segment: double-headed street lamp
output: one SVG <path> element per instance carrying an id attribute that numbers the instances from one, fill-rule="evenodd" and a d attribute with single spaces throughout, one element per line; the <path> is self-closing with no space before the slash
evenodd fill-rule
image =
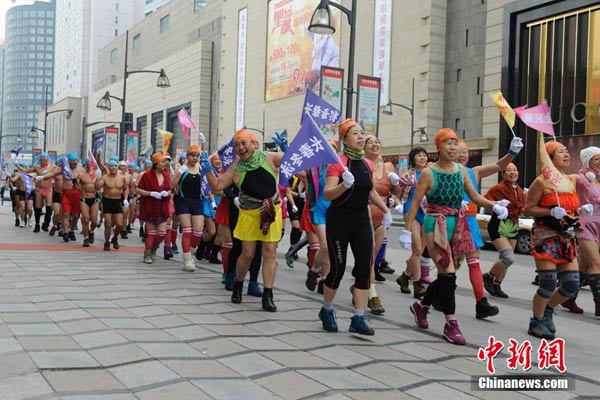
<path id="1" fill-rule="evenodd" d="M 38 140 L 39 136 L 38 132 L 42 133 L 44 137 L 43 142 L 43 151 L 46 152 L 47 148 L 47 119 L 50 114 L 62 112 L 66 112 L 65 117 L 67 120 L 71 118 L 74 109 L 63 109 L 48 111 L 48 87 L 46 84 L 45 89 L 44 127 L 43 129 L 35 127 L 33 124 L 28 135 L 29 138 Z"/>
<path id="2" fill-rule="evenodd" d="M 336 31 L 332 22 L 330 5 L 342 11 L 347 16 L 350 27 L 349 59 L 348 64 L 348 80 L 346 110 L 346 118 L 352 118 L 352 102 L 353 88 L 354 66 L 355 38 L 356 12 L 357 0 L 352 0 L 352 7 L 349 9 L 339 4 L 326 0 L 321 0 L 319 4 L 312 15 L 308 29 L 310 32 L 318 34 L 332 34 Z"/>
<path id="3" fill-rule="evenodd" d="M 125 133 L 126 103 L 126 85 L 128 76 L 132 74 L 143 73 L 151 73 L 159 75 L 156 86 L 160 88 L 165 88 L 170 87 L 170 81 L 166 75 L 164 69 L 160 69 L 160 71 L 150 70 L 142 70 L 128 71 L 128 38 L 129 32 L 126 30 L 125 45 L 124 72 L 123 73 L 123 90 L 121 98 L 112 95 L 107 91 L 103 97 L 97 103 L 97 108 L 107 111 L 111 111 L 111 98 L 118 100 L 122 107 L 119 138 L 117 145 L 119 156 L 121 152 L 121 138 Z"/>
<path id="4" fill-rule="evenodd" d="M 421 133 L 420 137 L 420 141 L 423 142 L 429 141 L 426 133 L 425 128 L 414 129 L 414 118 L 415 104 L 414 106 L 415 81 L 413 77 L 412 82 L 412 90 L 411 107 L 397 103 L 393 103 L 390 99 L 383 109 L 381 113 L 388 115 L 393 115 L 392 106 L 397 106 L 402 108 L 410 112 L 411 116 L 411 134 L 410 149 L 414 148 L 414 135 L 417 131 Z"/>

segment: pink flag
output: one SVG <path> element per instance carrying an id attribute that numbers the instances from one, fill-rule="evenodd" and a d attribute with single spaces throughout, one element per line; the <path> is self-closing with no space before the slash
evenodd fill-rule
<path id="1" fill-rule="evenodd" d="M 197 130 L 198 129 L 196 125 L 187 112 L 183 107 L 178 113 L 178 119 L 184 135 L 189 141 L 191 138 L 188 129 L 193 129 Z"/>
<path id="2" fill-rule="evenodd" d="M 530 108 L 525 105 L 514 109 L 515 113 L 517 114 L 524 124 L 531 128 L 548 134 L 554 137 L 555 135 L 549 109 L 545 99 L 542 103 L 537 106 Z"/>
<path id="3" fill-rule="evenodd" d="M 96 179 L 96 171 L 97 167 L 95 159 L 93 155 L 92 154 L 91 150 L 88 149 L 88 154 L 89 164 L 88 169 L 89 167 L 89 173 L 90 177 L 94 180 Z"/>

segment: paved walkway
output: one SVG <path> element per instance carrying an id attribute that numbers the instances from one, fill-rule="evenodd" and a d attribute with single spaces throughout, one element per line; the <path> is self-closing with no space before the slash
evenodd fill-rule
<path id="1" fill-rule="evenodd" d="M 513 299 L 503 310 L 508 310 L 502 323 L 476 321 L 472 315 L 472 296 L 465 290 L 459 291 L 459 307 L 466 309 L 460 320 L 470 345 L 456 347 L 440 340 L 441 325 L 439 313 L 432 314 L 430 331 L 417 330 L 408 311 L 409 296 L 399 294 L 394 282 L 378 286 L 388 309 L 385 318 L 373 317 L 370 322 L 377 332 L 373 338 L 355 337 L 347 332 L 350 313 L 348 290 L 340 290 L 338 312 L 340 334 L 324 333 L 318 320 L 319 297 L 303 288 L 304 267 L 299 264 L 293 269 L 281 266 L 275 294 L 278 313 L 261 312 L 260 300 L 246 295 L 242 304 L 235 306 L 219 281 L 218 267 L 199 262 L 196 273 L 182 273 L 179 257 L 176 262 L 161 260 L 150 266 L 141 263 L 141 248 L 136 233 L 118 251 L 102 252 L 98 244 L 90 249 L 83 249 L 80 242 L 65 244 L 44 234 L 14 227 L 7 206 L 0 209 L 0 399 L 200 399 L 327 399 L 331 400 L 406 399 L 563 399 L 597 395 L 600 388 L 597 356 L 600 328 L 590 316 L 577 326 L 586 330 L 578 333 L 594 346 L 571 354 L 567 346 L 568 365 L 577 376 L 574 392 L 487 392 L 471 391 L 472 375 L 486 375 L 484 363 L 476 359 L 477 348 L 484 344 L 491 331 L 500 334 L 499 328 L 515 330 L 508 321 L 520 312 L 520 329 L 514 336 L 524 340 L 523 321 L 527 319 L 526 300 Z M 407 254 L 401 250 L 392 250 L 389 257 L 396 266 L 401 265 Z M 507 373 L 504 354 L 495 364 L 499 373 Z M 567 315 L 557 323 L 560 328 L 576 320 Z M 341 287 L 350 286 L 347 278 Z M 45 251 L 34 250 L 39 244 Z"/>

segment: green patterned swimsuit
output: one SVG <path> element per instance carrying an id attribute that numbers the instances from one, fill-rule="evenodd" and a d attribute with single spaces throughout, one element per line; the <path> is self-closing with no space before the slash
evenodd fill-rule
<path id="1" fill-rule="evenodd" d="M 433 172 L 434 184 L 432 189 L 426 196 L 428 204 L 435 204 L 457 209 L 461 208 L 462 204 L 464 189 L 464 180 L 460 164 L 457 164 L 457 171 L 448 173 L 439 171 L 432 167 L 429 169 Z M 431 215 L 426 215 L 423 224 L 425 234 L 430 234 L 434 233 L 436 217 Z M 446 216 L 447 226 L 447 232 L 448 240 L 451 240 L 456 226 L 456 216 Z"/>

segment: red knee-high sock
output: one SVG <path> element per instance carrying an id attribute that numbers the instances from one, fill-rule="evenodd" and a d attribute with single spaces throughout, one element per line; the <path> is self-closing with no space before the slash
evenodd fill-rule
<path id="1" fill-rule="evenodd" d="M 172 230 L 171 228 L 167 228 L 165 239 L 165 246 L 171 246 L 172 240 Z"/>
<path id="2" fill-rule="evenodd" d="M 221 249 L 222 262 L 223 266 L 223 272 L 227 274 L 228 268 L 228 264 L 229 254 L 233 246 L 233 242 L 225 242 L 227 243 L 223 243 L 223 245 Z"/>
<path id="3" fill-rule="evenodd" d="M 172 229 L 171 232 L 171 243 L 172 245 L 176 245 L 177 235 L 177 229 Z"/>
<path id="4" fill-rule="evenodd" d="M 469 275 L 470 282 L 472 286 L 476 301 L 479 302 L 484 296 L 484 290 L 483 277 L 481 271 L 478 257 L 468 258 L 467 260 Z"/>
<path id="5" fill-rule="evenodd" d="M 156 236 L 156 230 L 148 230 L 146 233 L 146 238 L 144 243 L 145 247 L 145 250 L 152 250 L 154 247 Z"/>
<path id="6" fill-rule="evenodd" d="M 182 241 L 181 239 L 183 253 L 190 253 L 191 247 L 192 232 L 192 228 L 190 227 L 184 227 L 186 228 L 182 228 Z"/>
<path id="7" fill-rule="evenodd" d="M 192 248 L 196 248 L 202 239 L 203 233 L 203 231 L 201 231 L 193 230 L 192 234 L 191 245 Z"/>
<path id="8" fill-rule="evenodd" d="M 315 264 L 315 258 L 316 254 L 320 248 L 320 243 L 309 244 L 308 254 L 307 259 L 308 257 L 307 265 L 310 271 L 313 269 Z"/>
<path id="9" fill-rule="evenodd" d="M 162 241 L 165 239 L 166 231 L 158 231 L 157 236 L 154 243 L 154 247 L 155 249 L 158 248 Z"/>

